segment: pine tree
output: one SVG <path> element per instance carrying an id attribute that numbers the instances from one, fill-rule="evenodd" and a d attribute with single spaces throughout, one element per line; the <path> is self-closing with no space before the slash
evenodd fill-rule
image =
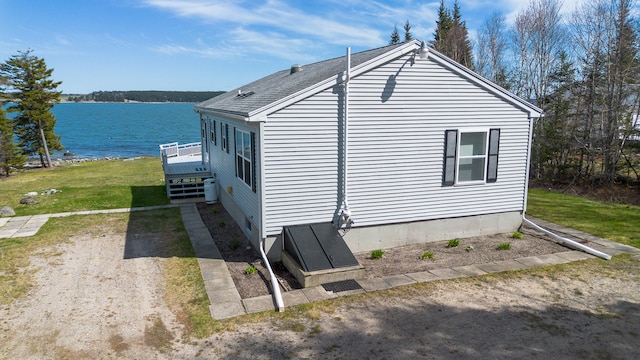
<path id="1" fill-rule="evenodd" d="M 399 36 L 397 25 L 394 25 L 394 28 L 392 33 L 390 37 L 390 41 L 389 44 L 392 45 L 399 44 L 400 42 L 400 34 Z"/>
<path id="2" fill-rule="evenodd" d="M 411 26 L 408 20 L 406 20 L 404 27 L 405 35 L 404 40 L 405 42 L 409 41 L 413 39 L 413 36 L 410 31 L 411 30 Z"/>
<path id="3" fill-rule="evenodd" d="M 56 82 L 50 79 L 53 69 L 48 69 L 44 60 L 31 54 L 31 49 L 13 56 L 0 66 L 0 76 L 4 76 L 9 81 L 9 86 L 13 91 L 9 93 L 12 97 L 13 105 L 9 106 L 8 111 L 18 113 L 14 120 L 14 129 L 26 155 L 39 155 L 43 167 L 51 167 L 50 151 L 63 149 L 60 141 L 60 137 L 55 134 L 54 129 L 56 120 L 51 111 L 55 103 L 59 103 L 61 92 L 55 90 L 62 82 Z"/>
<path id="4" fill-rule="evenodd" d="M 2 107 L 0 107 L 0 167 L 4 172 L 5 176 L 9 176 L 13 168 L 20 168 L 26 163 L 26 156 L 22 155 L 22 149 L 16 144 L 14 139 L 13 122 L 7 118 L 6 113 Z"/>
<path id="5" fill-rule="evenodd" d="M 440 6 L 438 10 L 438 19 L 436 22 L 436 28 L 434 34 L 434 38 L 430 44 L 435 50 L 445 53 L 446 51 L 446 40 L 453 21 L 449 10 L 445 8 L 444 1 L 445 0 L 441 0 Z"/>
<path id="6" fill-rule="evenodd" d="M 452 59 L 471 69 L 473 68 L 473 63 L 472 46 L 466 26 L 466 22 L 462 20 L 460 9 L 460 7 L 457 0 L 454 3 L 453 19 L 452 26 L 452 31 L 449 32 L 450 37 L 446 40 L 451 43 L 452 55 Z"/>
<path id="7" fill-rule="evenodd" d="M 453 15 L 444 5 L 444 0 L 441 0 L 440 6 L 438 12 L 438 19 L 436 22 L 436 29 L 434 34 L 434 38 L 431 42 L 431 46 L 440 52 L 457 62 L 469 68 L 473 68 L 473 59 L 471 42 L 468 35 L 468 31 L 466 27 L 466 22 L 462 21 L 460 7 L 457 0 L 454 3 Z"/>

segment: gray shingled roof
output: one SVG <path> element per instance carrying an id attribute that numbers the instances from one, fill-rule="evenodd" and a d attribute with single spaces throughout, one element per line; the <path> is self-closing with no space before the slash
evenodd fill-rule
<path id="1" fill-rule="evenodd" d="M 345 56 L 302 66 L 302 71 L 291 73 L 291 69 L 282 70 L 198 104 L 194 107 L 198 111 L 214 111 L 228 113 L 247 117 L 251 112 L 262 108 L 321 82 L 334 77 L 345 70 Z M 381 55 L 395 48 L 407 44 L 397 44 L 351 54 L 351 67 L 356 67 Z M 245 94 L 254 93 L 247 96 L 238 96 L 240 90 Z"/>

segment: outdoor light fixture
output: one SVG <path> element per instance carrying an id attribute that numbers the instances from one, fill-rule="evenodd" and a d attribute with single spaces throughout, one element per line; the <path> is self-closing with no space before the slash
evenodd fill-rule
<path id="1" fill-rule="evenodd" d="M 416 53 L 420 59 L 426 59 L 428 56 L 429 51 L 424 40 L 423 42 L 422 40 L 420 48 L 417 51 L 416 49 Z"/>

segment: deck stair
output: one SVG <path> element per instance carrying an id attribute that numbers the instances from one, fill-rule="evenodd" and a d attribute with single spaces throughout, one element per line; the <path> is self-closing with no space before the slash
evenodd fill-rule
<path id="1" fill-rule="evenodd" d="M 213 177 L 208 165 L 202 163 L 201 143 L 178 144 L 178 142 L 159 145 L 165 179 L 167 195 L 170 200 L 186 199 L 204 197 L 204 180 Z"/>

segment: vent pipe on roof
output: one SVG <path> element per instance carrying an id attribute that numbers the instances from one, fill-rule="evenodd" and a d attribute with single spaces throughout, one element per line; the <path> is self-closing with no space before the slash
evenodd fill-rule
<path id="1" fill-rule="evenodd" d="M 290 74 L 293 74 L 299 72 L 303 70 L 303 67 L 301 65 L 297 64 L 293 64 L 291 67 L 290 72 Z"/>

